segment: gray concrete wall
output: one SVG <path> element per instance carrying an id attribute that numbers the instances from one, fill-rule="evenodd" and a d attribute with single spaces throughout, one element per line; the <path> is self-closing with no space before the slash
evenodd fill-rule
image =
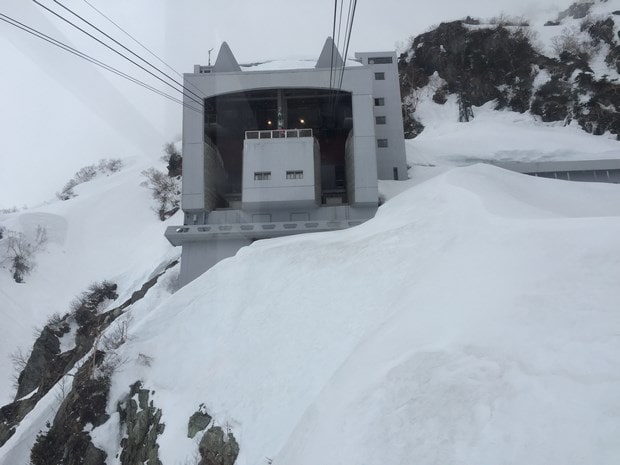
<path id="1" fill-rule="evenodd" d="M 192 100 L 192 95 L 185 93 L 183 99 L 186 106 L 183 107 L 183 123 L 182 142 L 183 164 L 182 199 L 182 209 L 186 211 L 205 209 L 204 194 L 204 174 L 205 170 L 204 159 L 204 113 L 203 108 Z"/>
<path id="2" fill-rule="evenodd" d="M 396 53 L 392 51 L 380 52 L 356 53 L 356 58 L 361 59 L 363 64 L 370 67 L 372 72 L 372 86 L 374 98 L 383 98 L 386 104 L 382 106 L 374 106 L 372 115 L 377 139 L 385 139 L 389 142 L 387 147 L 377 147 L 377 155 L 378 175 L 379 179 L 394 180 L 394 167 L 397 171 L 397 179 L 402 180 L 408 178 L 405 152 L 405 147 L 402 114 L 402 105 Z M 370 64 L 368 59 L 377 58 L 391 58 L 392 63 L 382 63 Z M 376 117 L 385 117 L 385 124 L 377 124 Z M 384 79 L 377 79 L 376 73 L 383 73 Z"/>
<path id="3" fill-rule="evenodd" d="M 244 246 L 250 245 L 251 241 L 243 238 L 238 238 L 234 239 L 218 240 L 206 242 L 188 242 L 183 244 L 181 259 L 181 269 L 179 277 L 179 282 L 180 286 L 184 286 L 190 282 L 223 259 L 233 256 Z"/>
<path id="4" fill-rule="evenodd" d="M 320 202 L 316 195 L 315 150 L 314 151 L 315 140 L 312 136 L 301 138 L 263 139 L 245 139 L 244 144 L 243 158 L 242 201 L 243 209 L 278 208 L 278 204 L 283 204 L 291 206 L 317 206 Z M 287 179 L 286 171 L 300 171 L 304 174 L 302 179 Z M 270 179 L 264 180 L 254 180 L 254 174 L 260 172 L 270 172 Z"/>
<path id="5" fill-rule="evenodd" d="M 354 164 L 347 174 L 352 173 L 353 184 L 352 188 L 353 196 L 352 204 L 358 206 L 376 204 L 378 197 L 378 161 L 375 127 L 372 114 L 373 96 L 366 93 L 352 96 L 353 115 L 354 121 L 352 141 Z"/>

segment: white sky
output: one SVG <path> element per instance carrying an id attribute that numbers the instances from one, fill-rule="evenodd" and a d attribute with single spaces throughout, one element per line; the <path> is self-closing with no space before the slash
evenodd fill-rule
<path id="1" fill-rule="evenodd" d="M 125 157 L 147 153 L 158 158 L 163 143 L 179 136 L 181 125 L 180 107 L 11 27 L 0 22 L 0 51 L 4 64 L 0 79 L 0 136 L 4 144 L 0 156 L 0 208 L 34 204 L 51 198 L 76 170 L 103 157 Z M 260 2 L 227 0 L 88 0 L 163 57 L 179 72 L 190 72 L 194 63 L 207 63 L 208 50 L 214 47 L 213 60 L 222 40 L 226 40 L 240 62 L 293 57 L 317 57 L 325 39 L 332 31 L 333 2 L 329 0 L 265 0 Z M 489 17 L 501 14 L 536 16 L 552 19 L 559 9 L 566 8 L 572 0 L 545 0 L 525 2 L 513 0 L 437 0 L 425 3 L 400 0 L 359 0 L 349 52 L 393 49 L 439 22 L 467 16 Z M 40 7 L 28 0 L 2 0 L 0 11 L 44 31 L 165 90 L 173 91 L 113 55 L 90 39 L 73 31 Z M 150 57 L 98 15 L 82 0 L 60 0 L 145 57 Z M 39 0 L 44 4 L 62 12 L 51 0 Z"/>

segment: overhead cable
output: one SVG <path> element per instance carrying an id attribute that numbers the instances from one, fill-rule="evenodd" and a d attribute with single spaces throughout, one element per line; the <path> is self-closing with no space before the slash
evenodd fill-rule
<path id="1" fill-rule="evenodd" d="M 104 18 L 115 27 L 137 44 L 143 49 L 160 62 L 181 78 L 184 76 L 174 68 L 146 46 L 111 18 L 107 15 L 98 9 L 91 3 L 87 0 L 83 0 L 86 4 L 98 14 Z M 189 83 L 190 86 L 201 94 L 202 97 L 204 97 L 204 93 L 193 84 Z"/>
<path id="2" fill-rule="evenodd" d="M 346 42 L 345 53 L 343 59 L 343 64 L 341 76 L 340 75 L 339 89 L 341 88 L 343 80 L 345 70 L 345 66 L 348 55 L 348 52 L 353 25 L 353 22 L 356 10 L 357 0 L 353 0 L 353 8 L 350 20 L 348 31 L 348 36 Z"/>
<path id="3" fill-rule="evenodd" d="M 339 51 L 340 47 L 340 40 L 342 25 L 343 5 L 344 0 L 340 0 L 340 9 L 338 25 L 338 30 L 336 42 L 336 46 Z"/>
<path id="4" fill-rule="evenodd" d="M 118 41 L 98 27 L 70 9 L 58 0 L 52 0 L 58 5 L 91 27 L 96 30 L 134 56 L 169 79 L 176 84 L 182 87 L 186 91 L 192 94 L 201 100 L 203 97 L 186 88 L 183 84 L 163 71 L 159 68 L 143 58 L 139 55 Z"/>
<path id="5" fill-rule="evenodd" d="M 125 59 L 173 89 L 176 91 L 181 93 L 201 107 L 203 106 L 203 102 L 187 94 L 159 76 L 155 74 L 127 56 L 112 47 L 90 33 L 62 16 L 41 3 L 37 0 L 32 1 L 43 8 L 80 31 L 91 38 Z"/>
<path id="6" fill-rule="evenodd" d="M 172 101 L 197 112 L 201 113 L 201 111 L 177 98 L 151 86 L 138 79 L 131 76 L 84 53 L 25 24 L 7 15 L 0 13 L 0 20 L 21 30 L 77 56 L 136 84 Z"/>
<path id="7" fill-rule="evenodd" d="M 333 20 L 332 43 L 331 51 L 330 66 L 330 82 L 329 86 L 331 92 L 332 84 L 332 76 L 334 69 L 334 64 L 335 32 L 336 22 L 337 10 L 337 6 L 338 0 L 334 0 L 334 9 Z"/>
<path id="8" fill-rule="evenodd" d="M 184 77 L 180 73 L 162 59 L 137 39 L 108 16 L 98 9 L 87 0 L 83 0 L 88 6 L 113 25 L 142 48 L 164 65 L 180 77 Z"/>

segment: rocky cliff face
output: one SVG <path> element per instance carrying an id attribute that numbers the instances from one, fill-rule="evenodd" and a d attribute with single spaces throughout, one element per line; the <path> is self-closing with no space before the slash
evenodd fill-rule
<path id="1" fill-rule="evenodd" d="M 548 21 L 544 27 L 558 29 L 549 47 L 556 53 L 545 55 L 539 45 L 536 30 L 525 21 L 501 18 L 486 24 L 472 18 L 441 24 L 431 31 L 414 38 L 409 49 L 400 56 L 399 63 L 404 109 L 406 137 L 415 137 L 423 128 L 415 118 L 415 95 L 418 90 L 432 84 L 429 79 L 435 74 L 433 100 L 439 104 L 445 103 L 448 94 L 456 94 L 459 102 L 459 121 L 468 121 L 473 115 L 472 107 L 495 101 L 497 110 L 506 109 L 521 112 L 529 111 L 546 122 L 576 120 L 586 132 L 599 135 L 608 131 L 620 137 L 620 121 L 617 110 L 620 106 L 620 83 L 610 75 L 620 74 L 620 40 L 616 25 L 617 12 L 609 13 L 608 17 L 588 14 L 594 3 L 579 3 L 562 12 L 555 21 Z"/>
<path id="2" fill-rule="evenodd" d="M 104 304 L 117 300 L 117 285 L 106 281 L 93 285 L 73 302 L 71 311 L 63 316 L 54 316 L 41 331 L 17 379 L 15 401 L 0 408 L 0 448 L 12 437 L 20 423 L 52 389 L 56 387 L 56 399 L 59 403 L 52 421 L 38 434 L 30 452 L 30 462 L 34 465 L 105 465 L 108 454 L 94 444 L 90 431 L 110 421 L 110 415 L 107 411 L 111 376 L 121 363 L 116 350 L 127 341 L 127 320 L 110 328 L 117 318 L 132 310 L 132 305 L 141 300 L 165 272 L 179 263 L 176 259 L 145 283 L 120 305 L 107 310 Z M 157 439 L 166 426 L 161 421 L 162 412 L 149 397 L 155 392 L 145 390 L 138 381 L 131 386 L 125 400 L 117 406 L 119 422 L 117 457 L 123 465 L 159 464 Z M 204 462 L 232 464 L 238 453 L 238 445 L 231 434 L 219 442 L 211 441 L 205 450 L 214 450 L 217 457 L 227 457 L 225 462 Z M 206 429 L 212 418 L 205 412 L 201 421 L 194 419 L 193 434 Z"/>

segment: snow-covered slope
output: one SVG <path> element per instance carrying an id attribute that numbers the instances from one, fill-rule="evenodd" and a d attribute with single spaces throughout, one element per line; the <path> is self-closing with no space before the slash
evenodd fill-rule
<path id="1" fill-rule="evenodd" d="M 160 442 L 162 463 L 180 463 L 197 448 L 186 436 L 187 417 L 203 402 L 219 424 L 229 424 L 242 447 L 238 465 L 261 463 L 268 456 L 276 463 L 442 463 L 617 463 L 620 458 L 620 397 L 620 317 L 617 278 L 620 274 L 620 190 L 619 186 L 572 183 L 532 178 L 481 165 L 454 170 L 407 191 L 386 204 L 374 220 L 348 231 L 258 242 L 217 266 L 153 310 L 131 329 L 135 339 L 125 349 L 130 364 L 114 377 L 110 409 L 136 379 L 155 392 L 154 405 L 163 409 L 166 428 Z M 139 362 L 138 353 L 153 359 L 150 369 Z"/>
<path id="2" fill-rule="evenodd" d="M 155 308 L 147 304 L 133 310 L 132 336 L 122 355 L 129 361 L 115 374 L 108 407 L 113 419 L 92 434 L 110 454 L 109 465 L 118 446 L 116 402 L 126 394 L 129 385 L 139 380 L 152 391 L 154 404 L 163 410 L 164 433 L 159 440 L 162 463 L 182 463 L 196 452 L 196 443 L 186 437 L 188 418 L 202 402 L 218 424 L 230 426 L 241 446 L 238 465 L 262 463 L 267 456 L 277 463 L 502 463 L 614 464 L 620 459 L 620 397 L 620 319 L 617 277 L 620 273 L 620 187 L 612 185 L 584 184 L 533 178 L 482 165 L 452 170 L 389 200 L 374 220 L 348 231 L 258 242 L 220 264 Z M 14 445 L 24 439 L 21 428 L 0 454 L 16 459 Z"/>
<path id="3" fill-rule="evenodd" d="M 10 354 L 20 348 L 26 353 L 32 347 L 34 327 L 42 327 L 49 316 L 55 313 L 63 314 L 69 311 L 70 302 L 95 282 L 107 280 L 118 283 L 120 298 L 124 298 L 139 287 L 160 264 L 179 254 L 163 237 L 164 226 L 151 209 L 153 203 L 149 190 L 141 186 L 141 171 L 158 163 L 146 157 L 123 160 L 125 165 L 119 173 L 99 177 L 74 189 L 78 196 L 66 201 L 54 201 L 36 208 L 0 216 L 0 225 L 9 230 L 23 232 L 30 241 L 39 225 L 47 230 L 48 241 L 43 250 L 34 256 L 35 267 L 22 284 L 15 283 L 7 269 L 0 269 L 0 315 L 5 329 L 0 340 L 0 404 L 4 405 L 12 399 Z M 2 242 L 2 254 L 5 246 Z"/>

